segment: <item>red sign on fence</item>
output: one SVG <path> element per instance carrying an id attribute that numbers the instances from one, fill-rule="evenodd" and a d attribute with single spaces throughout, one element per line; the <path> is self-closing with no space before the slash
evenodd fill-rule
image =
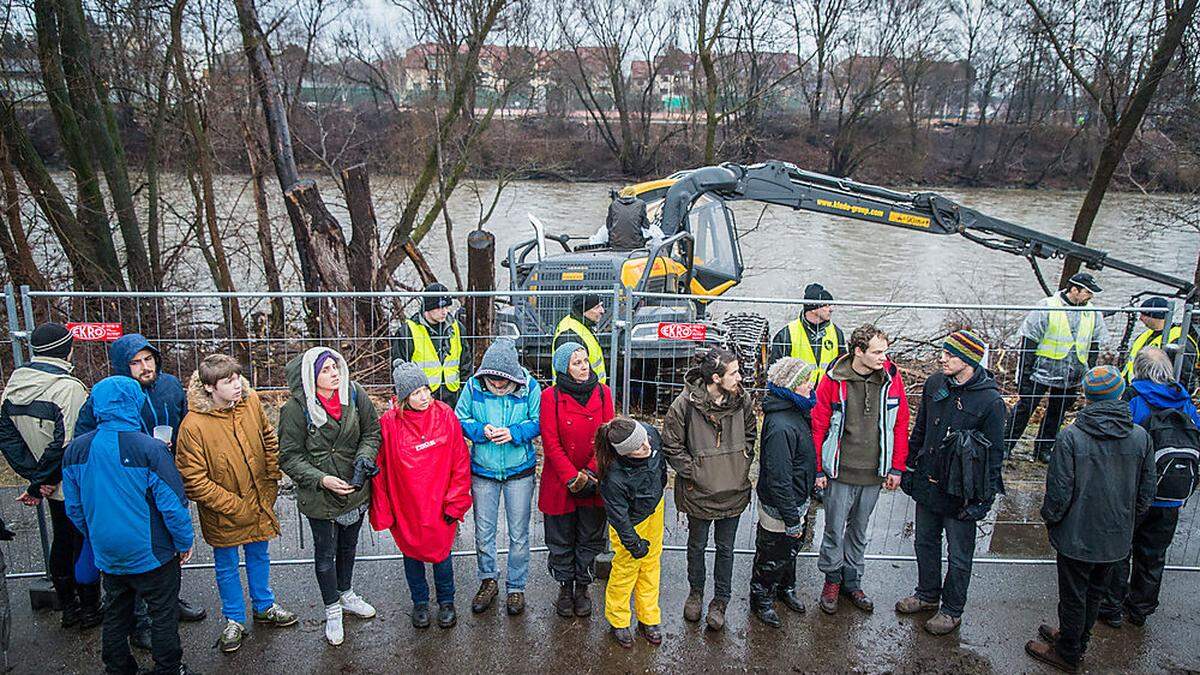
<path id="1" fill-rule="evenodd" d="M 706 340 L 707 326 L 701 323 L 679 323 L 659 322 L 657 330 L 658 339 L 670 340 L 701 341 Z"/>
<path id="2" fill-rule="evenodd" d="M 80 322 L 82 323 L 68 323 L 67 327 L 77 341 L 100 341 L 111 342 L 123 336 L 123 326 L 120 322 L 112 323 Z"/>

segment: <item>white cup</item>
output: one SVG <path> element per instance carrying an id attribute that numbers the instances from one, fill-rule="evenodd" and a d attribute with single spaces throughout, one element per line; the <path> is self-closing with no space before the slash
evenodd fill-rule
<path id="1" fill-rule="evenodd" d="M 152 433 L 153 437 L 169 445 L 170 445 L 172 439 L 173 431 L 172 427 L 168 425 L 158 425 L 153 428 Z"/>

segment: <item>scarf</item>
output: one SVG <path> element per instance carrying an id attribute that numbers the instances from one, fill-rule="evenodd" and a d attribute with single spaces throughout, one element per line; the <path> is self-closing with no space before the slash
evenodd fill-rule
<path id="1" fill-rule="evenodd" d="M 319 394 L 315 394 L 317 400 L 325 410 L 329 417 L 335 421 L 340 421 L 342 413 L 342 407 L 338 393 L 335 391 L 333 396 L 327 400 Z"/>
<path id="2" fill-rule="evenodd" d="M 772 383 L 768 383 L 768 390 L 777 396 L 789 402 L 803 412 L 807 412 L 811 410 L 815 404 L 815 393 L 810 393 L 809 397 L 802 397 L 793 390 L 782 388 Z"/>
<path id="3" fill-rule="evenodd" d="M 587 380 L 583 382 L 578 382 L 568 374 L 560 373 L 563 377 L 558 382 L 556 386 L 561 392 L 565 393 L 578 402 L 581 406 L 586 407 L 594 391 L 599 383 L 597 374 L 593 371 L 591 371 Z"/>

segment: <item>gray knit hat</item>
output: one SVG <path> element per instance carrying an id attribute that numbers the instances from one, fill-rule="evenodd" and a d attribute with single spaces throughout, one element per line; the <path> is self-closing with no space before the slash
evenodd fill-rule
<path id="1" fill-rule="evenodd" d="M 499 338 L 487 349 L 483 356 L 475 375 L 482 376 L 489 376 L 506 379 L 521 385 L 527 382 L 527 373 L 520 363 L 515 343 L 511 338 Z"/>
<path id="2" fill-rule="evenodd" d="M 772 364 L 768 370 L 767 378 L 769 383 L 781 388 L 791 390 L 810 377 L 815 369 L 813 365 L 799 358 L 793 357 L 784 357 Z"/>
<path id="3" fill-rule="evenodd" d="M 561 344 L 554 352 L 552 359 L 552 366 L 555 372 L 561 374 L 568 374 L 568 370 L 571 357 L 576 351 L 582 350 L 586 352 L 586 347 L 579 343 L 571 341 Z"/>
<path id="4" fill-rule="evenodd" d="M 418 389 L 429 385 L 428 379 L 422 369 L 414 363 L 397 359 L 393 362 L 394 368 L 392 377 L 395 391 L 398 398 L 402 401 Z"/>

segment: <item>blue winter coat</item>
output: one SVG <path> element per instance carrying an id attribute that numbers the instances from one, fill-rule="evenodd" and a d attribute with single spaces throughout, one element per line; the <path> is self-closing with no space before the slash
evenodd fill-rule
<path id="1" fill-rule="evenodd" d="M 92 391 L 93 406 L 98 423 L 96 430 L 75 438 L 67 448 L 63 461 L 63 489 L 66 513 L 91 542 L 97 568 L 108 574 L 128 575 L 144 573 L 158 568 L 192 548 L 194 536 L 182 480 L 171 454 L 165 444 L 140 431 L 142 422 L 137 412 L 145 403 L 145 395 L 137 381 L 124 376 L 111 376 L 98 383 Z"/>
<path id="2" fill-rule="evenodd" d="M 464 434 L 471 442 L 471 468 L 474 475 L 500 480 L 531 470 L 536 464 L 536 452 L 532 441 L 540 435 L 540 409 L 541 387 L 532 376 L 528 376 L 526 383 L 507 395 L 497 396 L 489 392 L 478 377 L 471 377 L 460 394 L 455 410 L 464 430 Z M 496 427 L 508 427 L 513 441 L 503 444 L 496 444 L 489 441 L 484 434 L 484 427 L 489 424 Z"/>
<path id="3" fill-rule="evenodd" d="M 147 399 L 141 411 L 141 430 L 149 435 L 155 426 L 168 425 L 172 427 L 172 448 L 174 448 L 179 426 L 187 412 L 186 394 L 179 380 L 173 375 L 162 372 L 163 364 L 160 352 L 143 335 L 134 333 L 117 339 L 108 347 L 112 374 L 130 376 L 129 362 L 140 350 L 149 349 L 155 358 L 159 375 L 151 387 L 142 387 Z M 94 405 L 90 396 L 79 413 L 74 433 L 76 437 L 95 429 L 97 423 L 93 409 Z"/>
<path id="4" fill-rule="evenodd" d="M 1177 409 L 1189 416 L 1196 425 L 1200 428 L 1200 415 L 1186 390 L 1178 383 L 1161 384 L 1142 379 L 1131 382 L 1130 407 L 1132 419 L 1135 424 L 1144 425 L 1155 410 L 1166 409 Z M 1181 500 L 1155 500 L 1151 506 L 1162 508 L 1178 508 L 1183 506 L 1185 502 Z"/>

